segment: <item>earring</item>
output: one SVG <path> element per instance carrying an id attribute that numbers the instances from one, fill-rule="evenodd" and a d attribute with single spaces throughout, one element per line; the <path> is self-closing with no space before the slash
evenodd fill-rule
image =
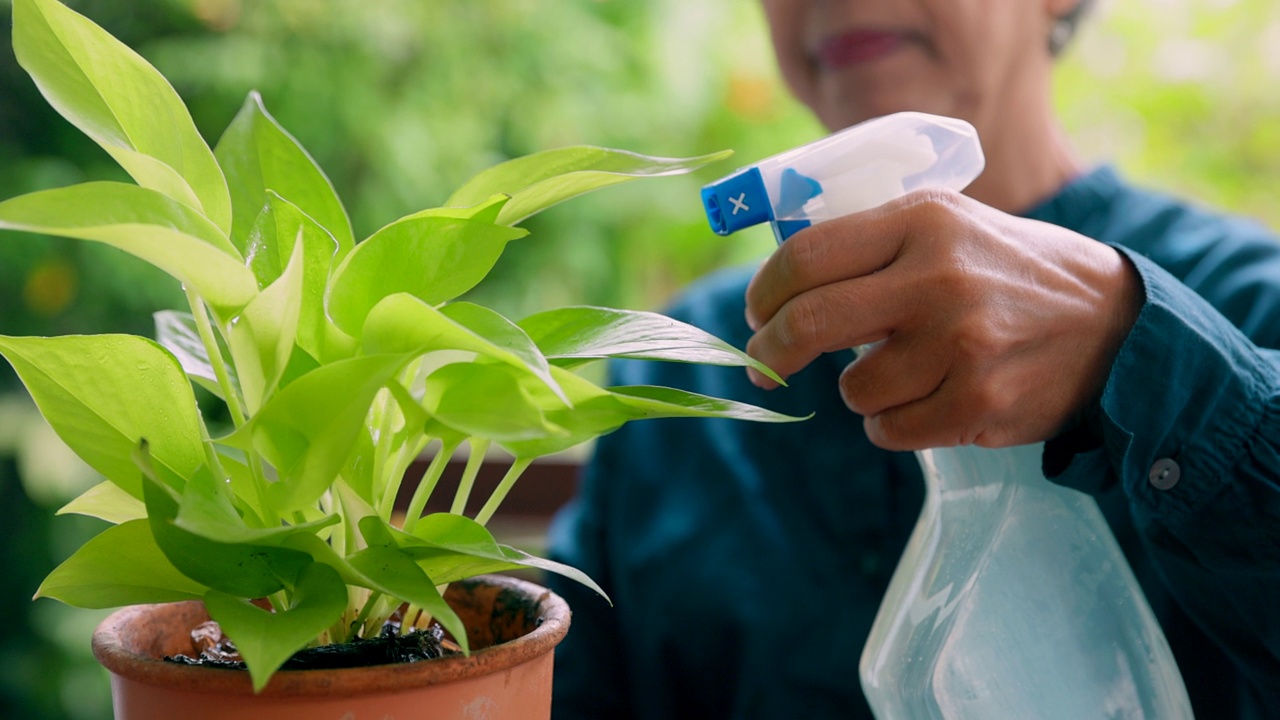
<path id="1" fill-rule="evenodd" d="M 1064 48 L 1074 32 L 1074 24 L 1071 20 L 1064 18 L 1059 18 L 1053 24 L 1049 38 L 1049 46 L 1052 53 L 1056 55 Z"/>

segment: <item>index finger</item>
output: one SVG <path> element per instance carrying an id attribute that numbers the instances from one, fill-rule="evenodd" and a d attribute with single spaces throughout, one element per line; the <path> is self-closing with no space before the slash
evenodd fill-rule
<path id="1" fill-rule="evenodd" d="M 930 210 L 955 205 L 954 192 L 924 191 L 910 194 L 873 209 L 830 220 L 801 231 L 784 242 L 764 263 L 749 283 L 746 293 L 746 314 L 748 325 L 758 331 L 792 298 L 821 286 L 868 275 L 887 267 L 899 254 L 912 230 L 928 222 L 926 216 L 934 217 Z"/>

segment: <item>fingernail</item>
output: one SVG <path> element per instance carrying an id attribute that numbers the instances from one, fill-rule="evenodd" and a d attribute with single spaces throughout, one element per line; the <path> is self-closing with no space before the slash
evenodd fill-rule
<path id="1" fill-rule="evenodd" d="M 746 322 L 749 328 L 754 332 L 758 332 L 760 328 L 760 324 L 755 319 L 749 309 L 745 313 Z"/>

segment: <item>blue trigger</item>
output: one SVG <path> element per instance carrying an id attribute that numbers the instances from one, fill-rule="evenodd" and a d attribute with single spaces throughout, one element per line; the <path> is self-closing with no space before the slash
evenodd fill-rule
<path id="1" fill-rule="evenodd" d="M 775 210 L 776 217 L 786 218 L 799 213 L 807 202 L 822 193 L 822 187 L 819 182 L 800 173 L 792 168 L 785 168 L 780 175 L 780 198 Z"/>

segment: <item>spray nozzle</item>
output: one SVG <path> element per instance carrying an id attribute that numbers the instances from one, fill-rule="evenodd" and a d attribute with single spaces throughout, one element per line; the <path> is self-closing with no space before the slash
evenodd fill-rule
<path id="1" fill-rule="evenodd" d="M 723 235 L 764 222 L 771 222 L 779 243 L 801 229 L 832 218 L 875 207 L 919 188 L 963 189 L 981 173 L 985 163 L 975 129 L 965 121 L 915 112 L 903 112 L 867 121 L 808 144 L 771 157 L 703 187 L 702 196 L 712 230 Z"/>

